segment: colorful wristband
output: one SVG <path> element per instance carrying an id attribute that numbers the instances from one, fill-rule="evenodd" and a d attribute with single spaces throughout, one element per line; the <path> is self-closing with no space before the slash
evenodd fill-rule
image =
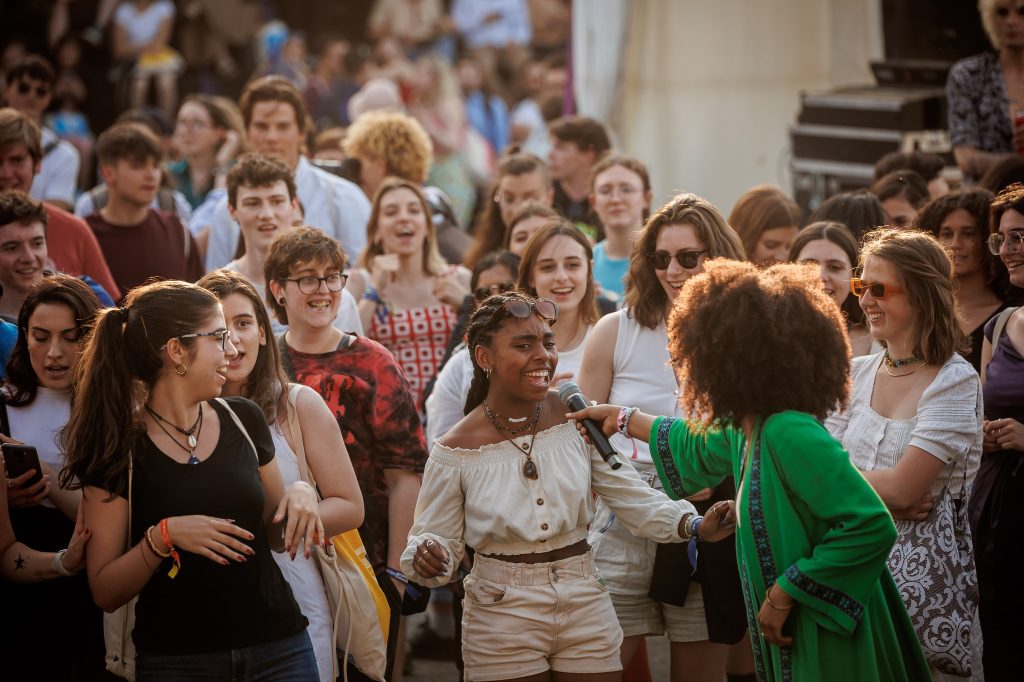
<path id="1" fill-rule="evenodd" d="M 162 540 L 169 549 L 169 554 L 172 559 L 172 565 L 167 575 L 172 579 L 176 577 L 181 567 L 181 558 L 172 541 L 169 533 L 168 518 L 165 518 L 160 521 L 159 526 Z"/>

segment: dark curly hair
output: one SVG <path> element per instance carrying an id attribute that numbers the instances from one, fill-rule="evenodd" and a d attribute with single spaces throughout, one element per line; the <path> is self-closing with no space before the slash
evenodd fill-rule
<path id="1" fill-rule="evenodd" d="M 473 378 L 464 406 L 464 414 L 468 414 L 484 401 L 489 388 L 489 380 L 487 375 L 477 362 L 474 349 L 481 344 L 488 346 L 505 321 L 513 317 L 504 306 L 508 301 L 518 299 L 534 305 L 537 299 L 519 291 L 511 292 L 492 296 L 483 301 L 473 313 L 466 328 L 466 343 L 473 367 Z"/>
<path id="2" fill-rule="evenodd" d="M 840 310 L 822 288 L 817 267 L 785 262 L 762 271 L 750 263 L 718 259 L 705 263 L 703 273 L 688 280 L 677 299 L 668 323 L 669 350 L 684 389 L 680 400 L 684 411 L 707 426 L 713 423 L 738 425 L 744 417 L 766 417 L 789 409 L 810 414 L 820 419 L 846 402 L 849 391 L 850 348 Z"/>

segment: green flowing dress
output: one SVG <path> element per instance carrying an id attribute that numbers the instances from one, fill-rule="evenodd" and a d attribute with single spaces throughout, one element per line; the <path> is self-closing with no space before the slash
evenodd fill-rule
<path id="1" fill-rule="evenodd" d="M 931 674 L 886 562 L 897 535 L 890 513 L 872 488 L 850 462 L 848 454 L 811 415 L 789 411 L 769 416 L 755 431 L 760 436 L 749 449 L 743 431 L 733 426 L 699 433 L 690 429 L 684 420 L 662 417 L 655 420 L 650 433 L 651 453 L 667 494 L 674 499 L 718 483 L 730 474 L 738 481 L 737 556 L 759 681 L 771 681 L 931 681 Z M 757 617 L 767 590 L 774 582 L 795 601 L 783 631 L 794 639 L 791 647 L 770 646 L 758 633 Z"/>

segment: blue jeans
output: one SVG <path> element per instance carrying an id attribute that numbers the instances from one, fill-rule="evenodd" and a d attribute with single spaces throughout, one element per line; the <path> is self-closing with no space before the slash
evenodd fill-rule
<path id="1" fill-rule="evenodd" d="M 320 678 L 310 639 L 305 629 L 300 633 L 275 641 L 238 649 L 198 654 L 150 654 L 138 650 L 136 658 L 137 682 L 189 682 L 199 680 L 225 682 L 314 682 Z"/>

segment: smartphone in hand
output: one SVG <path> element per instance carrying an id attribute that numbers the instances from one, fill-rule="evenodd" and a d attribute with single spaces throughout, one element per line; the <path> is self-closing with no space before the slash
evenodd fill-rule
<path id="1" fill-rule="evenodd" d="M 35 475 L 22 486 L 29 487 L 37 484 L 42 478 L 42 471 L 36 448 L 32 446 L 4 443 L 0 446 L 5 464 L 8 478 L 16 478 L 30 470 L 35 470 Z"/>

